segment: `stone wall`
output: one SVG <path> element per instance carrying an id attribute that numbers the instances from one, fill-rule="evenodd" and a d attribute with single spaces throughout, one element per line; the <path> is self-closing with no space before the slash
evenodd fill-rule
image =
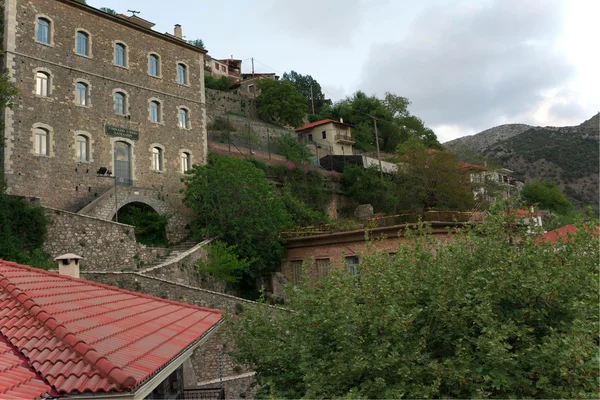
<path id="1" fill-rule="evenodd" d="M 53 258 L 66 253 L 72 253 L 85 257 L 81 262 L 81 269 L 111 271 L 134 270 L 143 262 L 148 263 L 163 255 L 161 249 L 150 249 L 143 245 L 136 242 L 133 226 L 117 223 L 46 207 L 44 209 L 49 221 L 48 226 L 47 238 L 44 244 L 44 250 L 50 254 Z"/>
<path id="2" fill-rule="evenodd" d="M 205 89 L 206 95 L 207 113 L 212 116 L 220 116 L 229 113 L 242 114 L 249 118 L 257 119 L 258 117 L 256 102 L 257 100 L 236 94 L 212 89 Z"/>

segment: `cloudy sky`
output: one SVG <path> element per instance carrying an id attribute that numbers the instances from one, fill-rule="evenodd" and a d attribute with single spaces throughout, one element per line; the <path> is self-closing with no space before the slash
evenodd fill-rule
<path id="1" fill-rule="evenodd" d="M 141 11 L 140 16 L 155 23 L 155 31 L 172 32 L 174 24 L 181 24 L 186 39 L 202 38 L 212 57 L 221 58 L 233 57 L 244 60 L 243 69 L 250 72 L 253 57 L 256 72 L 284 72 L 292 70 L 314 76 L 329 97 L 337 101 L 359 90 L 380 96 L 389 91 L 409 98 L 412 103 L 410 110 L 433 128 L 442 142 L 505 123 L 525 123 L 537 125 L 576 125 L 600 111 L 600 0 L 422 0 L 418 2 L 406 0 L 231 0 L 227 2 L 190 0 L 88 0 L 88 4 L 97 7 L 108 7 L 127 14 L 127 10 Z"/>

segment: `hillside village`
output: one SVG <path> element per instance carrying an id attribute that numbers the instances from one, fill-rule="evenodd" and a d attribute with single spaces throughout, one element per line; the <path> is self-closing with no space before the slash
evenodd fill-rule
<path id="1" fill-rule="evenodd" d="M 201 40 L 186 41 L 181 25 L 166 33 L 155 32 L 153 23 L 138 16 L 93 7 L 77 0 L 12 0 L 4 3 L 3 73 L 0 88 L 3 110 L 0 188 L 0 398 L 199 398 L 252 398 L 270 387 L 290 387 L 302 379 L 261 378 L 271 363 L 248 353 L 260 343 L 246 341 L 257 325 L 242 326 L 245 316 L 267 320 L 302 314 L 296 295 L 310 293 L 320 300 L 328 288 L 368 284 L 369 267 L 393 281 L 406 272 L 392 268 L 377 270 L 387 262 L 404 265 L 411 247 L 427 266 L 432 254 L 450 245 L 487 246 L 474 237 L 499 242 L 494 229 L 481 228 L 508 219 L 509 243 L 542 249 L 560 245 L 578 252 L 598 238 L 592 219 L 584 219 L 591 228 L 582 228 L 585 205 L 593 205 L 597 214 L 598 164 L 586 174 L 569 172 L 564 160 L 556 162 L 558 181 L 547 169 L 554 150 L 544 152 L 545 162 L 518 152 L 541 134 L 552 136 L 585 133 L 584 141 L 597 145 L 579 168 L 585 168 L 598 152 L 598 114 L 579 128 L 552 130 L 516 125 L 478 143 L 440 144 L 434 132 L 408 110 L 410 100 L 387 92 L 383 100 L 360 92 L 334 104 L 310 75 L 261 71 L 242 72 L 243 59 L 221 58 L 227 49 L 206 50 Z M 276 344 L 266 341 L 260 353 L 282 354 Z M 303 388 L 305 396 L 330 397 L 329 393 Z M 271 324 L 289 335 L 293 327 Z M 298 325 L 318 326 L 314 321 L 294 321 Z M 554 252 L 540 252 L 546 261 Z M 348 324 L 356 330 L 365 321 Z M 363 392 L 367 398 L 384 392 Z M 391 292 L 382 288 L 381 301 Z M 312 348 L 316 355 L 330 350 Z M 595 257 L 592 251 L 581 260 Z"/>

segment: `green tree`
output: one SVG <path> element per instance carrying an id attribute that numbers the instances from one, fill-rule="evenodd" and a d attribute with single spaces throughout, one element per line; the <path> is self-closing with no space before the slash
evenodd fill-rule
<path id="1" fill-rule="evenodd" d="M 257 85 L 260 93 L 257 99 L 258 113 L 265 120 L 293 126 L 301 126 L 306 112 L 306 98 L 296 88 L 293 83 L 287 80 L 259 79 Z"/>
<path id="2" fill-rule="evenodd" d="M 117 12 L 113 9 L 105 7 L 101 7 L 100 10 L 112 15 L 117 15 Z"/>
<path id="3" fill-rule="evenodd" d="M 242 284 L 253 285 L 253 278 L 264 272 L 273 270 L 278 264 L 283 253 L 283 248 L 279 232 L 290 225 L 290 217 L 286 212 L 281 198 L 265 177 L 264 172 L 246 160 L 210 154 L 207 165 L 194 165 L 190 173 L 185 176 L 184 202 L 194 213 L 190 231 L 198 240 L 205 236 L 216 237 L 230 246 L 236 245 L 235 252 L 238 257 L 257 261 L 252 264 L 252 268 L 244 272 Z"/>
<path id="4" fill-rule="evenodd" d="M 417 139 L 413 138 L 398 149 L 403 157 L 403 164 L 398 172 L 398 178 L 400 193 L 400 203 L 402 208 L 423 211 L 430 208 L 458 210 L 470 210 L 474 205 L 474 197 L 468 171 L 459 167 L 454 155 L 445 152 L 428 149 Z"/>
<path id="5" fill-rule="evenodd" d="M 220 78 L 217 78 L 211 75 L 206 74 L 204 78 L 205 84 L 205 88 L 228 92 L 231 85 L 229 78 L 224 76 Z"/>
<path id="6" fill-rule="evenodd" d="M 190 40 L 187 42 L 193 46 L 203 49 L 205 49 L 205 45 L 202 39 L 198 38 L 197 39 L 191 40 Z"/>
<path id="7" fill-rule="evenodd" d="M 237 135 L 243 143 L 247 145 L 250 151 L 254 148 L 260 143 L 261 135 L 256 131 L 248 124 L 246 124 L 240 128 Z"/>
<path id="8" fill-rule="evenodd" d="M 265 307 L 247 308 L 242 316 L 231 316 L 226 331 L 235 344 L 232 355 L 236 361 L 253 367 L 260 390 L 256 398 L 587 398 L 598 397 L 598 363 L 599 244 L 594 225 L 578 226 L 577 234 L 567 245 L 555 247 L 549 243 L 536 243 L 536 237 L 519 232 L 523 239 L 514 245 L 505 240 L 514 222 L 508 221 L 501 210 L 493 213 L 483 226 L 459 231 L 453 241 L 443 243 L 424 232 L 411 238 L 412 243 L 400 244 L 394 257 L 373 249 L 362 258 L 358 277 L 334 270 L 316 285 L 306 279 L 287 291 L 286 312 Z"/>
<path id="9" fill-rule="evenodd" d="M 236 254 L 236 245 L 229 246 L 224 242 L 217 240 L 210 244 L 206 260 L 202 259 L 198 260 L 198 271 L 204 275 L 209 275 L 217 279 L 230 283 L 238 283 L 244 275 L 250 270 L 252 265 L 256 260 L 240 259 Z"/>
<path id="10" fill-rule="evenodd" d="M 283 155 L 288 160 L 298 163 L 304 161 L 308 161 L 312 158 L 312 153 L 307 149 L 306 145 L 299 141 L 295 134 L 287 133 L 283 133 L 276 141 L 276 150 L 277 154 Z"/>
<path id="11" fill-rule="evenodd" d="M 392 213 L 396 211 L 398 206 L 398 190 L 394 181 L 388 176 L 381 177 L 377 167 L 371 167 L 367 169 L 352 165 L 353 166 L 346 167 L 340 179 L 341 187 L 345 194 L 359 204 L 371 204 L 376 213 Z"/>
<path id="12" fill-rule="evenodd" d="M 552 182 L 544 181 L 533 181 L 524 186 L 521 193 L 522 198 L 531 205 L 536 205 L 539 207 L 564 215 L 569 213 L 573 207 L 571 203 L 566 197 L 558 185 Z"/>
<path id="13" fill-rule="evenodd" d="M 285 72 L 282 77 L 282 80 L 287 80 L 293 83 L 296 88 L 307 100 L 305 113 L 310 114 L 320 114 L 327 102 L 321 88 L 320 84 L 310 75 L 302 75 L 292 70 L 289 73 Z M 313 110 L 313 103 L 314 105 L 314 113 Z"/>
<path id="14" fill-rule="evenodd" d="M 168 244 L 167 233 L 167 226 L 171 215 L 163 215 L 159 214 L 152 209 L 144 208 L 134 205 L 126 205 L 119 213 L 119 222 L 134 226 L 135 230 L 136 241 L 149 246 L 165 246 Z"/>

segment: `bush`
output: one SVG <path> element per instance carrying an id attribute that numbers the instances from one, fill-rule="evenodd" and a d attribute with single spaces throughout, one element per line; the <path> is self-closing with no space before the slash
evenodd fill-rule
<path id="1" fill-rule="evenodd" d="M 231 84 L 230 80 L 226 77 L 217 78 L 207 74 L 205 77 L 205 87 L 208 89 L 212 89 L 227 92 L 229 91 Z"/>

